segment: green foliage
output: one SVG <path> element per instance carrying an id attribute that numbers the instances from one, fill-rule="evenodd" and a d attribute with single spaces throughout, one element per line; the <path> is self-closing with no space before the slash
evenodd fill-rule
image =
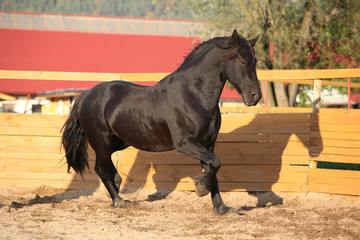
<path id="1" fill-rule="evenodd" d="M 311 43 L 306 50 L 309 57 L 307 59 L 306 65 L 312 68 L 335 68 L 358 67 L 360 66 L 360 49 L 359 38 L 360 28 L 359 24 L 355 24 L 360 21 L 360 2 L 355 0 L 335 0 L 323 1 L 317 0 L 316 4 L 318 7 L 314 16 L 314 21 L 316 24 L 313 28 L 313 38 Z"/>
<path id="2" fill-rule="evenodd" d="M 36 12 L 53 13 L 66 14 L 98 15 L 107 16 L 116 16 L 137 17 L 160 18 L 183 19 L 191 19 L 193 17 L 188 9 L 184 0 L 130 0 L 93 0 L 95 1 L 87 0 L 0 0 L 0 11 Z"/>
<path id="3" fill-rule="evenodd" d="M 360 164 L 343 163 L 329 162 L 324 162 L 320 161 L 318 162 L 317 163 L 317 168 L 324 169 L 332 169 L 345 170 L 360 171 Z"/>
<path id="4" fill-rule="evenodd" d="M 194 1 L 188 0 L 189 6 L 198 20 L 204 21 L 206 25 L 202 31 L 204 39 L 216 35 L 229 35 L 235 28 L 247 38 L 261 34 L 256 47 L 256 53 L 258 60 L 258 68 L 263 69 L 295 69 L 318 68 L 337 68 L 360 67 L 360 23 L 360 0 L 299 0 L 295 1 L 283 0 L 202 0 Z M 273 91 L 274 106 L 279 102 L 285 102 L 278 99 L 285 96 L 281 94 L 284 88 L 288 91 L 289 105 L 294 104 L 294 94 L 291 100 L 290 88 L 278 85 L 268 88 Z M 300 90 L 300 106 L 307 106 L 307 101 L 311 103 L 305 93 L 301 93 L 301 89 L 309 88 L 303 86 Z M 273 54 L 269 54 L 272 47 L 274 49 Z"/>
<path id="5" fill-rule="evenodd" d="M 312 100 L 308 94 L 307 93 L 310 89 L 313 86 L 305 85 L 301 85 L 299 89 L 298 95 L 299 99 L 298 107 L 312 107 Z"/>

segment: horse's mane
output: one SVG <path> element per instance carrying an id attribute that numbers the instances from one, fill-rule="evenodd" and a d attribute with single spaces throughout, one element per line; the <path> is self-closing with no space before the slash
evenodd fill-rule
<path id="1" fill-rule="evenodd" d="M 240 35 L 237 43 L 233 44 L 230 37 L 217 37 L 204 41 L 199 44 L 185 57 L 183 62 L 180 66 L 177 71 L 180 71 L 186 69 L 198 61 L 209 51 L 214 47 L 217 47 L 223 49 L 232 49 L 223 55 L 225 59 L 229 60 L 239 55 L 241 56 L 245 56 L 247 47 L 242 47 L 248 45 L 247 40 Z"/>
<path id="2" fill-rule="evenodd" d="M 194 48 L 188 55 L 184 57 L 184 61 L 183 62 L 177 70 L 178 71 L 180 71 L 186 69 L 200 59 L 200 57 L 204 55 L 204 53 L 208 52 L 210 50 L 215 46 L 214 41 L 215 43 L 216 39 L 220 39 L 220 37 L 216 37 L 200 43 L 196 46 Z"/>

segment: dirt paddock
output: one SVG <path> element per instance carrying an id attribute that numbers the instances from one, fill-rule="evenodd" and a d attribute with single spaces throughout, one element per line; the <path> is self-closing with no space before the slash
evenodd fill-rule
<path id="1" fill-rule="evenodd" d="M 312 193 L 292 196 L 282 193 L 262 193 L 252 194 L 237 192 L 223 194 L 224 201 L 229 205 L 239 209 L 239 215 L 235 214 L 220 216 L 213 215 L 210 197 L 198 198 L 194 192 L 156 192 L 145 189 L 123 192 L 122 196 L 129 201 L 129 207 L 122 209 L 115 209 L 110 206 L 110 200 L 103 187 L 94 192 L 88 190 L 68 191 L 45 186 L 37 188 L 18 188 L 0 187 L 0 239 L 215 239 L 252 239 L 256 238 L 265 239 L 360 239 L 360 197 L 331 196 L 327 194 Z"/>

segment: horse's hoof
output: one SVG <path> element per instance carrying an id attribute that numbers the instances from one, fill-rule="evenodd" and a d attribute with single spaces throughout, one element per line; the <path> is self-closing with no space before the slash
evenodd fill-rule
<path id="1" fill-rule="evenodd" d="M 116 173 L 116 174 L 114 178 L 114 182 L 117 188 L 120 189 L 120 186 L 122 182 L 122 179 L 120 175 L 118 174 L 120 173 Z"/>
<path id="2" fill-rule="evenodd" d="M 245 215 L 242 213 L 240 213 L 238 209 L 232 207 L 222 206 L 220 207 L 219 207 L 213 210 L 213 213 L 216 215 L 225 215 L 232 214 L 241 215 Z"/>
<path id="3" fill-rule="evenodd" d="M 195 191 L 197 196 L 200 197 L 206 196 L 210 191 L 210 189 L 209 191 L 203 181 L 203 177 L 197 177 L 195 183 Z"/>
<path id="4" fill-rule="evenodd" d="M 128 204 L 127 202 L 122 199 L 117 199 L 113 202 L 112 206 L 115 208 L 125 208 Z"/>

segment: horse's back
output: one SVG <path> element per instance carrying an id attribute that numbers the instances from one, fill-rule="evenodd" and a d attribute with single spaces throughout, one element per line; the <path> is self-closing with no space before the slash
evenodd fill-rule
<path id="1" fill-rule="evenodd" d="M 171 137 L 165 118 L 165 112 L 154 110 L 159 104 L 158 94 L 154 94 L 154 89 L 152 88 L 121 81 L 104 82 L 97 85 L 86 93 L 82 100 L 82 114 L 86 120 L 92 122 L 87 125 L 94 125 L 98 128 L 104 127 L 108 133 L 115 135 L 127 144 L 143 150 L 154 151 L 164 151 L 173 149 Z M 91 115 L 95 119 L 90 119 Z"/>

